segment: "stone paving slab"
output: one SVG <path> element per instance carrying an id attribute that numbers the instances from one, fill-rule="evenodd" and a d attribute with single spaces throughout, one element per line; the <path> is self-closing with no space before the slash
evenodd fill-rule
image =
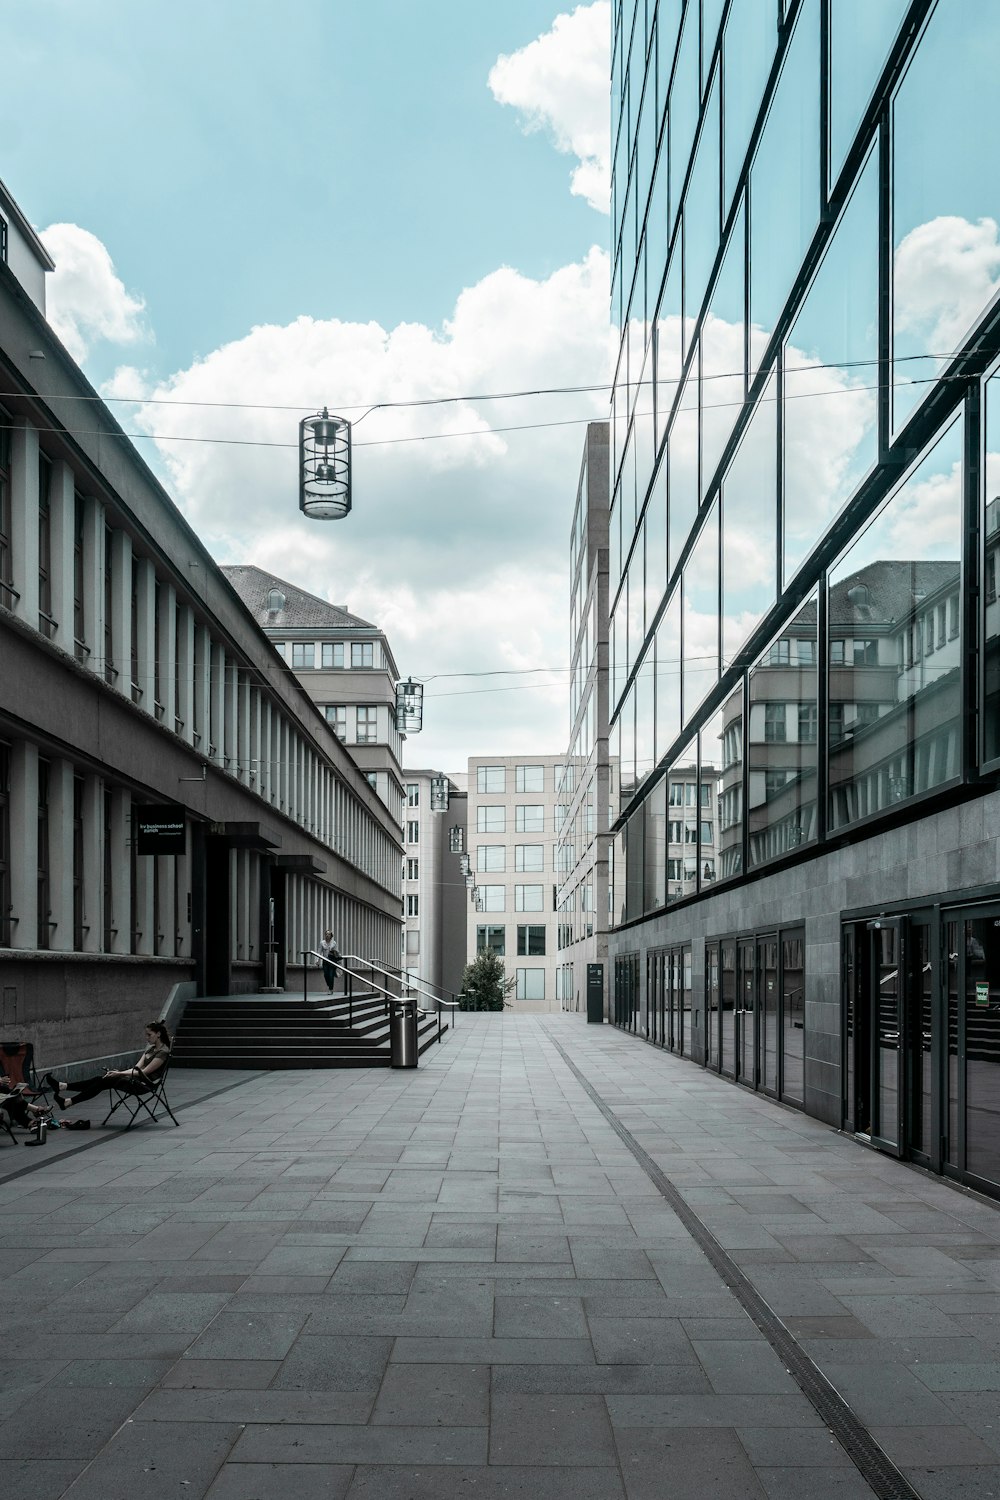
<path id="1" fill-rule="evenodd" d="M 30 1356 L 0 1369 L 0 1441 L 4 1500 L 129 1500 L 184 1495 L 189 1500 L 453 1500 L 717 1500 L 850 1500 L 873 1492 L 705 1254 L 560 1056 L 556 1042 L 728 1252 L 921 1496 L 981 1500 L 1000 1492 L 1000 1212 L 997 1205 L 893 1161 L 668 1055 L 575 1016 L 470 1018 L 414 1070 L 265 1074 L 173 1070 L 169 1093 L 181 1124 L 56 1134 L 33 1151 L 0 1146 L 0 1268 L 8 1294 L 5 1342 Z"/>

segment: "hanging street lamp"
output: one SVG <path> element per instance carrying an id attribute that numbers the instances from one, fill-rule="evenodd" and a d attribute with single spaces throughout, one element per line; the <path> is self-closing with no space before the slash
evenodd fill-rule
<path id="1" fill-rule="evenodd" d="M 408 678 L 405 682 L 401 681 L 396 686 L 396 717 L 398 730 L 404 734 L 413 734 L 422 731 L 423 701 L 423 684 Z M 432 807 L 433 805 L 433 781 L 432 783 Z"/>
<path id="2" fill-rule="evenodd" d="M 430 811 L 435 812 L 445 812 L 449 809 L 450 795 L 450 786 L 449 779 L 444 775 L 439 773 L 431 778 L 430 791 Z"/>
<path id="3" fill-rule="evenodd" d="M 313 519 L 332 520 L 344 518 L 351 509 L 351 423 L 345 419 L 330 415 L 325 406 L 322 413 L 305 418 L 299 424 L 300 481 L 299 504 L 303 514 Z"/>

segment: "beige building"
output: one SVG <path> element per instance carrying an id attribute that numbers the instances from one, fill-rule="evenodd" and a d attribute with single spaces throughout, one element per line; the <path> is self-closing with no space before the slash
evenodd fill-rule
<path id="1" fill-rule="evenodd" d="M 556 982 L 557 967 L 556 850 L 564 812 L 557 789 L 566 757 L 560 756 L 486 756 L 470 758 L 468 765 L 468 851 L 474 876 L 473 901 L 468 909 L 468 960 L 487 946 L 504 958 L 507 975 L 516 980 L 509 1001 L 516 1010 L 538 1012 L 559 1010 Z"/>
<path id="2" fill-rule="evenodd" d="M 466 848 L 466 799 L 464 774 L 453 777 L 432 770 L 405 770 L 405 790 L 403 878 L 404 906 L 404 964 L 410 974 L 422 980 L 446 1000 L 459 992 L 466 958 L 466 915 L 470 902 L 461 860 Z"/>

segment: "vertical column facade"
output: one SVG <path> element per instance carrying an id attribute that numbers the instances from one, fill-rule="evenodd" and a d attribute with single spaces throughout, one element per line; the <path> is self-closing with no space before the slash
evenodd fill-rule
<path id="1" fill-rule="evenodd" d="M 132 557 L 131 538 L 122 530 L 114 530 L 110 533 L 111 595 L 111 662 L 117 674 L 113 684 L 125 697 L 131 697 L 131 625 Z"/>
<path id="2" fill-rule="evenodd" d="M 54 758 L 49 764 L 48 781 L 48 801 L 50 830 L 49 877 L 49 904 L 51 913 L 50 948 L 67 952 L 73 950 L 73 841 L 74 819 L 74 768 L 71 762 Z"/>
<path id="3" fill-rule="evenodd" d="M 194 707 L 195 695 L 195 626 L 193 613 L 189 605 L 179 603 L 176 607 L 175 651 L 176 655 L 176 696 L 174 708 L 175 714 L 173 726 L 185 741 L 190 744 L 194 743 L 195 721 Z"/>
<path id="4" fill-rule="evenodd" d="M 10 798 L 9 819 L 11 855 L 11 944 L 13 948 L 34 950 L 37 946 L 38 899 L 38 751 L 36 746 L 24 741 L 15 741 L 11 748 L 10 765 Z"/>
<path id="5" fill-rule="evenodd" d="M 100 952 L 102 948 L 102 934 L 104 887 L 103 832 L 104 784 L 99 776 L 87 775 L 84 782 L 82 816 L 83 849 L 82 853 L 83 947 L 84 952 Z"/>
<path id="6" fill-rule="evenodd" d="M 157 597 L 158 623 L 157 633 L 158 643 L 158 660 L 159 701 L 162 706 L 162 721 L 172 732 L 175 728 L 177 660 L 176 656 L 177 638 L 177 618 L 176 591 L 173 585 L 163 580 L 160 584 Z"/>
<path id="7" fill-rule="evenodd" d="M 107 855 L 107 866 L 110 879 L 110 951 L 114 953 L 130 953 L 132 929 L 130 863 L 131 852 L 129 828 L 131 801 L 129 794 L 121 788 L 112 788 L 110 799 L 110 822 Z"/>
<path id="8" fill-rule="evenodd" d="M 85 659 L 88 667 L 100 676 L 104 675 L 104 567 L 105 517 L 103 504 L 92 496 L 84 498 L 82 579 L 83 591 L 83 641 L 89 652 Z"/>
<path id="9" fill-rule="evenodd" d="M 136 633 L 135 647 L 137 682 L 139 692 L 138 703 L 148 713 L 156 717 L 157 691 L 156 654 L 156 583 L 154 566 L 150 559 L 143 557 L 133 559 L 133 581 L 136 597 L 135 629 Z"/>
<path id="10" fill-rule="evenodd" d="M 51 613 L 57 624 L 55 640 L 69 654 L 74 654 L 74 597 L 75 499 L 74 476 L 68 464 L 59 460 L 52 465 L 49 493 L 50 517 L 50 573 Z"/>
<path id="11" fill-rule="evenodd" d="M 11 574 L 13 587 L 19 597 L 13 603 L 14 612 L 36 629 L 38 625 L 39 593 L 38 477 L 39 465 L 38 432 L 26 422 L 17 421 L 11 435 L 10 525 L 11 529 Z"/>

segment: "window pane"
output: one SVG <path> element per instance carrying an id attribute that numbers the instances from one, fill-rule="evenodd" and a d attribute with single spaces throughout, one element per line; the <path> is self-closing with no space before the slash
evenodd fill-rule
<path id="1" fill-rule="evenodd" d="M 635 705 L 636 709 L 635 742 L 636 773 L 637 781 L 641 782 L 650 772 L 654 764 L 654 714 L 655 650 L 654 645 L 651 641 L 636 674 L 635 685 Z"/>
<path id="2" fill-rule="evenodd" d="M 699 801 L 701 812 L 698 822 L 688 825 L 693 829 L 698 852 L 698 875 L 699 889 L 706 890 L 715 884 L 720 872 L 717 865 L 716 821 L 721 805 L 724 751 L 725 747 L 725 714 L 720 710 L 707 722 L 700 735 Z"/>
<path id="3" fill-rule="evenodd" d="M 829 137 L 831 185 L 837 179 L 878 80 L 901 21 L 909 6 L 909 0 L 838 0 L 830 6 L 829 29 L 830 66 Z"/>
<path id="4" fill-rule="evenodd" d="M 527 765 L 518 765 L 515 770 L 515 791 L 520 792 L 544 792 L 545 767 L 541 766 Z"/>
<path id="5" fill-rule="evenodd" d="M 545 969 L 541 968 L 516 968 L 516 997 L 520 1000 L 544 1000 Z"/>
<path id="6" fill-rule="evenodd" d="M 685 204 L 683 227 L 684 261 L 684 316 L 693 323 L 700 310 L 719 244 L 720 180 L 720 86 L 717 72 L 707 105 Z"/>
<path id="7" fill-rule="evenodd" d="M 796 20 L 795 29 L 751 171 L 750 263 L 751 373 L 755 372 L 818 222 L 820 205 L 819 101 L 820 95 L 819 0 L 805 0 Z"/>
<path id="8" fill-rule="evenodd" d="M 996 60 L 1000 46 L 1000 8 L 989 0 L 943 0 L 934 11 L 896 95 L 893 112 L 893 338 L 894 422 L 897 429 L 929 389 L 925 383 L 941 367 L 938 360 L 913 356 L 942 355 L 958 348 L 997 289 L 997 203 L 1000 196 L 1000 124 L 995 103 Z M 955 149 L 958 131 L 964 148 Z"/>
<path id="9" fill-rule="evenodd" d="M 984 737 L 983 752 L 987 761 L 1000 757 L 1000 604 L 998 600 L 998 559 L 1000 555 L 1000 376 L 995 376 L 985 383 L 985 506 L 982 524 L 985 552 L 985 567 L 982 588 L 985 694 L 983 717 Z M 941 611 L 939 635 L 947 640 L 946 611 Z"/>
<path id="10" fill-rule="evenodd" d="M 784 576 L 786 584 L 814 547 L 877 459 L 878 317 L 878 154 L 873 151 L 863 170 L 785 346 L 784 405 Z"/>
<path id="11" fill-rule="evenodd" d="M 683 29 L 669 101 L 668 138 L 670 161 L 671 224 L 676 219 L 685 175 L 698 121 L 700 93 L 699 40 L 699 6 L 689 3 L 686 7 Z"/>
<path id="12" fill-rule="evenodd" d="M 486 911 L 503 911 L 505 907 L 505 886 L 490 884 L 478 886 L 477 910 Z"/>
<path id="13" fill-rule="evenodd" d="M 696 518 L 699 500 L 698 451 L 698 392 L 697 369 L 695 365 L 683 385 L 669 439 L 668 529 L 670 565 L 674 567 L 683 549 Z"/>
<path id="14" fill-rule="evenodd" d="M 655 366 L 656 440 L 658 449 L 666 431 L 675 401 L 682 367 L 681 246 L 678 239 L 663 287 L 655 328 L 656 354 Z"/>
<path id="15" fill-rule="evenodd" d="M 477 810 L 477 832 L 505 832 L 505 808 L 501 806 L 479 806 Z"/>
<path id="16" fill-rule="evenodd" d="M 730 665 L 744 642 L 776 598 L 777 477 L 776 383 L 773 377 L 767 383 L 737 451 L 724 478 L 722 500 L 723 598 L 723 667 Z"/>
<path id="17" fill-rule="evenodd" d="M 697 887 L 697 853 L 683 841 L 668 846 L 666 877 L 666 894 L 668 903 L 694 893 Z M 697 737 L 687 745 L 668 773 L 667 808 L 682 808 L 693 804 L 697 777 Z M 679 831 L 683 834 L 685 821 L 682 816 L 675 813 L 672 820 L 679 824 Z"/>
<path id="18" fill-rule="evenodd" d="M 655 753 L 658 762 L 680 733 L 680 589 L 676 588 L 658 625 L 655 639 L 656 683 L 656 722 Z"/>
<path id="19" fill-rule="evenodd" d="M 745 158 L 753 127 L 758 114 L 777 41 L 776 9 L 772 0 L 741 0 L 730 7 L 723 44 L 724 76 L 724 215 L 728 210 Z"/>
<path id="20" fill-rule="evenodd" d="M 505 768 L 501 766 L 478 766 L 477 771 L 477 791 L 481 794 L 496 794 L 505 792 Z"/>
<path id="21" fill-rule="evenodd" d="M 717 785 L 718 806 L 716 835 L 717 851 L 717 878 L 723 881 L 741 873 L 743 868 L 743 741 L 744 737 L 742 681 L 722 708 L 721 772 Z M 703 762 L 707 754 L 703 745 Z"/>
<path id="22" fill-rule="evenodd" d="M 545 845 L 539 844 L 535 845 L 515 845 L 515 869 L 521 871 L 543 871 L 544 865 Z"/>
<path id="23" fill-rule="evenodd" d="M 951 780 L 960 774 L 960 693 L 961 643 L 958 622 L 962 528 L 962 423 L 959 417 L 936 442 L 910 477 L 829 574 L 830 649 L 839 645 L 843 666 L 832 659 L 829 676 L 829 744 L 830 828 L 840 828 Z M 938 611 L 944 611 L 945 642 L 936 646 Z M 927 622 L 933 614 L 935 650 L 927 654 Z"/>
<path id="24" fill-rule="evenodd" d="M 703 497 L 709 489 L 723 451 L 740 411 L 745 392 L 745 326 L 744 303 L 745 281 L 745 215 L 742 206 L 735 222 L 701 333 L 701 401 L 702 463 L 701 490 Z"/>
<path id="25" fill-rule="evenodd" d="M 544 911 L 544 884 L 516 884 L 515 889 L 515 911 Z"/>
<path id="26" fill-rule="evenodd" d="M 544 832 L 544 805 L 528 805 L 520 804 L 515 807 L 515 829 L 519 832 Z"/>
<path id="27" fill-rule="evenodd" d="M 651 492 L 644 519 L 644 530 L 646 563 L 645 576 L 646 618 L 647 627 L 652 621 L 662 599 L 667 580 L 666 464 L 665 460 L 661 464 Z"/>
<path id="28" fill-rule="evenodd" d="M 662 777 L 643 803 L 645 822 L 645 854 L 644 905 L 647 912 L 658 909 L 666 903 L 666 866 L 668 846 L 667 841 L 668 832 L 666 811 L 667 779 Z"/>
<path id="29" fill-rule="evenodd" d="M 712 506 L 684 570 L 683 587 L 683 679 L 682 707 L 684 722 L 688 721 L 718 679 L 719 581 L 719 506 L 717 500 Z"/>
<path id="30" fill-rule="evenodd" d="M 505 954 L 505 928 L 501 926 L 482 925 L 477 927 L 477 952 L 489 949 L 502 956 Z"/>
<path id="31" fill-rule="evenodd" d="M 802 1103 L 804 1099 L 804 1026 L 805 1020 L 804 989 L 805 941 L 802 929 L 783 935 L 781 961 L 781 995 L 783 1015 L 783 1073 L 782 1098 L 790 1102 Z"/>
<path id="32" fill-rule="evenodd" d="M 546 950 L 546 930 L 544 925 L 519 925 L 517 929 L 517 956 L 545 956 Z"/>
<path id="33" fill-rule="evenodd" d="M 996 1106 L 1000 1091 L 1000 931 L 991 919 L 965 922 L 966 985 L 965 1008 L 966 1056 L 966 1169 L 994 1183 L 1000 1183 L 1000 1112 Z"/>
<path id="34" fill-rule="evenodd" d="M 748 819 L 751 869 L 778 857 L 816 837 L 816 781 L 818 746 L 817 603 L 815 594 L 800 609 L 750 671 Z"/>
<path id="35" fill-rule="evenodd" d="M 505 845 L 478 845 L 476 851 L 476 872 L 505 871 Z"/>

